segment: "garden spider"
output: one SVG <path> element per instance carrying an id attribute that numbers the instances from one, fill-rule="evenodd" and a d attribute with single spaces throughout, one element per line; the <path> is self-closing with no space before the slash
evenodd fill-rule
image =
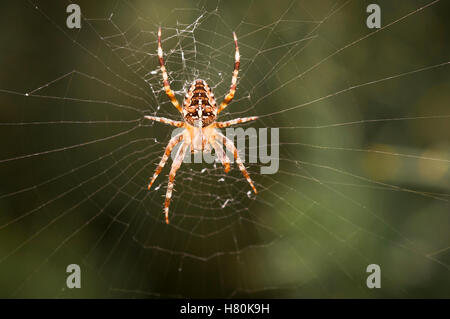
<path id="1" fill-rule="evenodd" d="M 249 175 L 238 154 L 238 151 L 232 141 L 222 134 L 218 128 L 224 128 L 236 124 L 244 123 L 249 121 L 256 120 L 256 116 L 243 118 L 239 118 L 223 122 L 216 122 L 217 115 L 226 108 L 233 98 L 236 90 L 238 73 L 240 62 L 240 58 L 237 40 L 235 33 L 233 32 L 235 47 L 235 61 L 231 87 L 229 92 L 226 96 L 221 104 L 217 107 L 213 93 L 205 81 L 198 79 L 194 81 L 185 96 L 182 108 L 170 87 L 167 72 L 164 64 L 163 53 L 161 45 L 161 28 L 158 29 L 158 56 L 164 84 L 165 91 L 171 102 L 179 111 L 183 115 L 184 121 L 176 121 L 161 117 L 145 116 L 145 118 L 184 129 L 180 134 L 178 134 L 171 139 L 166 147 L 164 154 L 148 186 L 150 188 L 162 170 L 174 146 L 182 141 L 171 167 L 165 199 L 164 213 L 166 223 L 169 223 L 168 215 L 170 202 L 174 185 L 175 176 L 184 158 L 187 149 L 189 146 L 192 152 L 209 152 L 213 147 L 226 172 L 230 171 L 230 161 L 225 152 L 221 144 L 225 145 L 226 149 L 231 152 L 243 175 L 247 180 L 256 195 L 257 191 Z"/>

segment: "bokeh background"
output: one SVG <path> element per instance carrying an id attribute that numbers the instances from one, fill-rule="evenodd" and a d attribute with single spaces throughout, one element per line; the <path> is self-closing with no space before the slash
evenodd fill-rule
<path id="1" fill-rule="evenodd" d="M 367 1 L 78 1 L 83 15 L 81 30 L 70 30 L 65 27 L 67 2 L 31 1 L 3 1 L 0 5 L 0 175 L 0 296 L 18 298 L 73 298 L 258 297 L 269 298 L 450 298 L 449 172 L 450 36 L 448 1 L 377 1 L 382 11 L 382 30 L 369 30 L 365 25 Z M 226 176 L 219 166 L 183 165 L 176 178 L 176 193 L 171 205 L 171 225 L 165 225 L 161 215 L 168 168 L 158 178 L 159 186 L 149 193 L 145 188 L 173 128 L 142 120 L 147 113 L 177 119 L 178 115 L 163 93 L 156 55 L 156 29 L 163 27 L 164 49 L 173 86 L 181 100 L 185 86 L 196 77 L 207 79 L 220 101 L 229 87 L 234 56 L 231 31 L 238 33 L 242 62 L 237 96 L 222 119 L 254 115 L 261 117 L 253 126 L 280 128 L 280 169 L 276 175 L 260 175 L 260 164 L 246 164 L 261 193 L 256 197 L 248 196 L 249 187 L 236 168 Z M 82 267 L 82 289 L 66 289 L 66 266 L 75 263 Z M 381 289 L 366 288 L 366 266 L 378 263 L 382 274 Z"/>

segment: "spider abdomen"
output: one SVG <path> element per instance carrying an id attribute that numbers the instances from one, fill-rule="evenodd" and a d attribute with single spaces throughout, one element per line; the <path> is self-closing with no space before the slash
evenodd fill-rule
<path id="1" fill-rule="evenodd" d="M 215 120 L 217 116 L 217 110 L 214 95 L 205 81 L 201 80 L 195 80 L 192 84 L 185 97 L 183 105 L 183 115 L 186 122 L 192 126 L 201 127 L 205 127 L 211 125 Z"/>

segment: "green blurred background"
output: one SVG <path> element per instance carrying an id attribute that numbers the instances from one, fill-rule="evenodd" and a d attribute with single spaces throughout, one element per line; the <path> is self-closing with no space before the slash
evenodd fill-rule
<path id="1" fill-rule="evenodd" d="M 449 132 L 450 79 L 449 2 L 441 0 L 419 11 L 432 1 L 380 1 L 383 28 L 374 33 L 365 26 L 367 1 L 78 1 L 84 17 L 80 31 L 65 28 L 67 2 L 34 1 L 3 1 L 0 5 L 0 102 L 1 106 L 0 185 L 0 297 L 47 297 L 148 298 L 171 297 L 376 298 L 450 297 Z M 276 175 L 260 175 L 260 164 L 246 164 L 261 193 L 255 198 L 246 195 L 249 188 L 236 167 L 226 177 L 219 166 L 202 172 L 204 165 L 183 165 L 177 176 L 175 196 L 171 205 L 171 225 L 165 225 L 161 214 L 168 169 L 158 178 L 161 188 L 148 192 L 145 186 L 169 139 L 172 128 L 142 120 L 147 113 L 177 119 L 178 115 L 163 93 L 156 55 L 156 29 L 162 25 L 164 44 L 172 85 L 181 100 L 186 84 L 198 77 L 208 81 L 220 101 L 229 87 L 233 62 L 232 30 L 238 34 L 242 64 L 237 95 L 222 119 L 254 115 L 261 116 L 254 127 L 280 127 L 280 169 Z M 66 289 L 66 266 L 75 263 L 82 267 L 82 289 Z M 381 289 L 366 288 L 366 266 L 379 263 L 382 276 Z"/>

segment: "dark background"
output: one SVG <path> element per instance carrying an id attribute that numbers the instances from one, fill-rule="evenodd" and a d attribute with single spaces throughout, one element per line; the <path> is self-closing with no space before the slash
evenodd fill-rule
<path id="1" fill-rule="evenodd" d="M 367 1 L 78 1 L 84 17 L 80 31 L 65 28 L 67 2 L 33 1 L 3 1 L 0 7 L 0 175 L 0 297 L 123 297 L 127 298 L 180 297 L 394 298 L 449 297 L 449 108 L 450 102 L 448 1 L 441 1 L 421 10 L 432 1 L 377 1 L 382 11 L 382 29 L 373 34 L 365 25 Z M 237 96 L 222 119 L 260 115 L 255 127 L 280 127 L 280 171 L 274 175 L 259 175 L 259 164 L 246 164 L 261 193 L 255 198 L 247 197 L 248 186 L 235 166 L 227 177 L 218 166 L 201 173 L 204 165 L 183 166 L 177 176 L 175 196 L 171 205 L 171 226 L 164 225 L 161 213 L 168 169 L 159 177 L 160 189 L 148 192 L 145 187 L 173 129 L 142 120 L 147 113 L 179 119 L 164 93 L 157 68 L 155 32 L 160 24 L 163 28 L 164 47 L 174 90 L 180 91 L 197 76 L 208 81 L 220 100 L 228 89 L 233 63 L 232 30 L 238 34 L 242 63 Z M 65 285 L 67 264 L 78 263 L 82 269 L 82 289 L 68 290 Z M 365 286 L 367 264 L 380 264 L 382 271 L 382 289 L 370 290 Z M 222 210 L 221 206 L 227 198 L 234 200 Z"/>

